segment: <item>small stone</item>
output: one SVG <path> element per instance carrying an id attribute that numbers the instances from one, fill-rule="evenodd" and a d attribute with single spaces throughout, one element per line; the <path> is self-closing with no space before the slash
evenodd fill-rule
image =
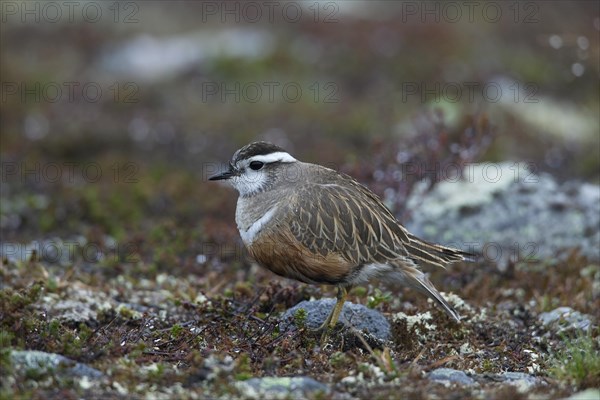
<path id="1" fill-rule="evenodd" d="M 463 371 L 447 368 L 440 368 L 430 372 L 427 377 L 431 380 L 446 384 L 455 383 L 462 385 L 469 386 L 475 385 L 477 382 L 467 375 Z"/>
<path id="2" fill-rule="evenodd" d="M 600 399 L 600 389 L 597 389 L 591 388 L 574 394 L 569 397 L 564 399 L 565 400 L 595 400 Z"/>
<path id="3" fill-rule="evenodd" d="M 539 318 L 543 325 L 555 329 L 559 332 L 570 330 L 589 330 L 592 325 L 591 316 L 576 311 L 569 307 L 559 307 L 549 312 L 540 313 Z"/>
<path id="4" fill-rule="evenodd" d="M 522 393 L 528 392 L 532 387 L 536 386 L 540 383 L 539 379 L 531 375 L 525 373 L 517 372 L 504 372 L 496 376 L 502 381 L 517 387 L 518 391 Z"/>
<path id="5" fill-rule="evenodd" d="M 312 397 L 319 392 L 325 394 L 329 393 L 330 390 L 328 386 L 317 381 L 309 377 L 265 377 L 261 378 L 254 378 L 244 381 L 235 383 L 238 389 L 247 399 L 303 399 L 308 397 Z"/>
<path id="6" fill-rule="evenodd" d="M 58 354 L 31 350 L 23 351 L 12 351 L 10 356 L 13 367 L 16 371 L 24 373 L 30 370 L 34 370 L 40 374 L 44 374 L 52 372 L 69 376 L 81 377 L 85 376 L 93 378 L 100 378 L 104 375 L 98 370 L 85 365 Z"/>
<path id="7" fill-rule="evenodd" d="M 391 335 L 390 330 L 390 325 L 386 318 L 380 313 L 363 305 L 346 302 L 340 315 L 340 322 L 352 327 L 362 332 L 367 331 L 376 338 L 382 341 L 386 341 L 390 339 Z M 295 318 L 296 312 L 300 309 L 306 310 L 306 318 L 305 323 L 308 328 L 313 329 L 318 329 L 328 316 L 337 301 L 330 299 L 322 299 L 314 301 L 304 301 L 289 309 L 281 317 L 283 331 L 295 327 Z"/>
<path id="8" fill-rule="evenodd" d="M 51 293 L 43 297 L 44 308 L 52 319 L 56 319 L 67 322 L 86 322 L 96 320 L 99 312 L 112 309 L 116 307 L 116 303 L 105 293 L 94 290 L 79 282 L 75 282 L 66 289 L 62 296 Z"/>
<path id="9" fill-rule="evenodd" d="M 94 321 L 97 317 L 97 312 L 93 309 L 93 305 L 84 301 L 67 299 L 57 301 L 53 306 L 51 312 L 55 318 L 62 320 L 60 321 L 78 322 Z"/>

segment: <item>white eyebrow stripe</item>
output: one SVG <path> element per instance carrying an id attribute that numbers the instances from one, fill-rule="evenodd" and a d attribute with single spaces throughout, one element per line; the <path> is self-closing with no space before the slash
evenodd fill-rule
<path id="1" fill-rule="evenodd" d="M 255 161 L 259 161 L 264 163 L 281 162 L 293 162 L 298 161 L 287 152 L 275 152 L 265 155 L 260 155 L 254 156 L 249 158 L 249 162 Z"/>

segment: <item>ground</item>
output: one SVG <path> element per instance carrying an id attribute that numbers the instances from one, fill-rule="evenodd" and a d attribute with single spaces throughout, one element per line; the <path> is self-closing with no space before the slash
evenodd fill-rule
<path id="1" fill-rule="evenodd" d="M 597 255 L 600 169 L 598 112 L 599 8 L 598 2 L 490 2 L 503 10 L 499 21 L 479 13 L 469 22 L 466 8 L 461 21 L 409 13 L 403 6 L 442 7 L 443 2 L 303 2 L 304 18 L 294 22 L 285 16 L 256 22 L 202 7 L 226 2 L 86 2 L 86 10 L 103 9 L 98 21 L 91 21 L 77 2 L 73 22 L 65 2 L 2 2 L 1 44 L 0 193 L 0 399 L 144 398 L 268 398 L 563 399 L 581 392 L 582 399 L 598 397 L 600 383 L 598 313 L 600 306 L 600 262 Z M 301 160 L 318 163 L 349 174 L 373 190 L 410 230 L 435 242 L 474 242 L 507 251 L 502 258 L 486 255 L 474 262 L 453 264 L 446 270 L 424 269 L 464 317 L 458 325 L 415 291 L 375 281 L 352 290 L 348 300 L 378 312 L 390 326 L 390 340 L 381 341 L 339 325 L 324 345 L 306 323 L 312 316 L 296 311 L 291 321 L 280 321 L 286 311 L 302 302 L 335 297 L 335 288 L 302 284 L 274 276 L 249 260 L 234 223 L 236 193 L 206 179 L 225 165 L 235 150 L 253 140 L 272 140 Z M 487 176 L 477 192 L 455 176 L 476 166 L 491 173 L 508 167 L 512 180 Z M 510 184 L 537 175 L 544 189 Z M 57 7 L 64 7 L 58 21 L 52 19 Z M 447 200 L 458 189 L 465 197 Z M 302 90 L 297 98 L 283 88 Z"/>

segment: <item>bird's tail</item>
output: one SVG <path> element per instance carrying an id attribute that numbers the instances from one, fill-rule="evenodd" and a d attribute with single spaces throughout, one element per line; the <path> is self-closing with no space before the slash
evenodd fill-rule
<path id="1" fill-rule="evenodd" d="M 439 305 L 448 315 L 458 322 L 460 322 L 460 316 L 456 310 L 444 299 L 440 292 L 436 289 L 423 272 L 419 270 L 416 266 L 411 266 L 404 264 L 399 266 L 390 274 L 392 278 L 426 295 Z"/>
<path id="2" fill-rule="evenodd" d="M 477 256 L 471 253 L 456 249 L 428 242 L 408 233 L 409 242 L 404 244 L 409 254 L 409 258 L 417 262 L 420 261 L 432 265 L 444 268 L 447 264 L 458 261 L 474 261 Z"/>

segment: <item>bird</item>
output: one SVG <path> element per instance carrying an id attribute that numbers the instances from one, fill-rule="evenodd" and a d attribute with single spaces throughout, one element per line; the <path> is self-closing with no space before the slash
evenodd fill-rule
<path id="1" fill-rule="evenodd" d="M 281 147 L 271 143 L 260 141 L 243 146 L 233 154 L 227 169 L 209 178 L 212 181 L 225 181 L 239 192 L 235 214 L 235 220 L 242 240 L 252 258 L 260 265 L 278 275 L 306 283 L 337 286 L 337 300 L 329 315 L 318 329 L 326 331 L 335 327 L 349 292 L 353 287 L 366 283 L 375 278 L 400 283 L 428 296 L 454 320 L 460 322 L 460 316 L 433 285 L 419 266 L 425 264 L 445 268 L 449 263 L 471 259 L 474 254 L 422 240 L 410 233 L 396 218 L 377 195 L 348 175 L 320 165 L 299 161 Z"/>

